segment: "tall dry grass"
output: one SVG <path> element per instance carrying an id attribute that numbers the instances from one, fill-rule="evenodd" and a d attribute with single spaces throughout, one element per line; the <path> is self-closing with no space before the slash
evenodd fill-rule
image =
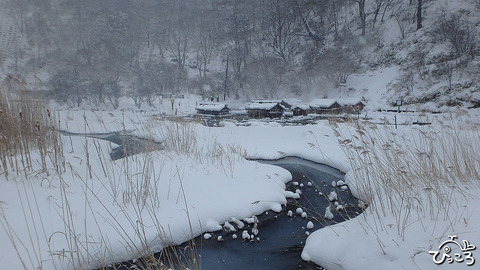
<path id="1" fill-rule="evenodd" d="M 46 227 L 42 219 L 39 224 L 37 219 L 29 216 L 41 216 L 42 212 L 36 199 L 30 199 L 22 195 L 23 215 L 33 226 L 28 232 L 31 236 L 31 243 L 20 243 L 20 237 L 11 237 L 12 246 L 24 246 L 28 256 L 18 253 L 25 269 L 42 267 L 43 261 L 51 259 L 58 270 L 66 263 L 73 269 L 83 269 L 92 265 L 109 265 L 118 252 L 111 249 L 105 226 L 100 224 L 107 220 L 110 226 L 107 230 L 116 232 L 131 256 L 143 256 L 138 265 L 141 269 L 157 269 L 179 267 L 198 269 L 199 265 L 194 241 L 188 248 L 188 252 L 169 247 L 173 242 L 166 232 L 166 228 L 156 225 L 155 229 L 165 249 L 161 258 L 156 260 L 151 254 L 159 251 L 151 249 L 151 228 L 148 234 L 144 225 L 153 220 L 158 220 L 157 224 L 161 224 L 158 209 L 163 202 L 160 194 L 164 165 L 167 159 L 177 160 L 179 156 L 197 163 L 209 166 L 220 166 L 227 176 L 233 176 L 236 162 L 242 160 L 243 150 L 238 147 L 220 144 L 215 138 L 209 138 L 207 143 L 201 140 L 193 123 L 181 123 L 168 121 L 153 124 L 162 128 L 158 135 L 158 128 L 149 130 L 141 126 L 144 137 L 161 138 L 167 150 L 160 153 L 154 152 L 131 156 L 115 161 L 110 160 L 108 144 L 86 137 L 69 141 L 72 145 L 69 156 L 75 156 L 76 161 L 65 160 L 60 136 L 56 131 L 56 121 L 51 112 L 41 103 L 24 97 L 20 98 L 3 95 L 1 102 L 2 125 L 9 129 L 2 129 L 1 160 L 11 171 L 0 171 L 6 175 L 12 171 L 21 172 L 41 168 L 36 174 L 45 174 L 59 191 L 55 197 L 58 213 L 64 229 L 53 233 L 41 232 L 38 228 Z M 11 220 L 0 212 L 0 220 L 5 230 L 11 235 L 18 235 L 22 234 L 9 224 Z M 44 239 L 48 244 L 48 258 L 36 256 L 44 251 L 38 239 Z M 82 201 L 71 201 L 71 193 L 83 193 L 86 198 Z M 60 250 L 54 248 L 52 243 L 62 242 L 67 245 Z M 34 186 L 20 186 L 20 190 L 27 189 L 34 193 Z M 80 214 L 86 216 L 82 223 L 78 223 L 76 217 Z M 88 121 L 99 121 L 83 118 L 86 132 L 89 125 Z M 89 230 L 98 231 L 98 235 L 93 240 Z M 78 184 L 79 182 L 82 190 L 71 190 Z M 79 213 L 78 203 L 82 204 L 83 213 Z M 73 146 L 74 142 L 84 144 L 80 147 Z M 196 237 L 191 226 L 191 238 Z M 73 153 L 74 149 L 81 149 L 79 153 Z M 188 210 L 187 198 L 183 195 Z M 184 181 L 179 178 L 171 181 Z M 34 166 L 38 161 L 41 166 Z M 99 189 L 106 192 L 99 193 Z"/>
<path id="2" fill-rule="evenodd" d="M 160 140 L 165 146 L 165 150 L 191 158 L 194 162 L 222 168 L 226 176 L 233 177 L 235 172 L 235 163 L 243 161 L 247 153 L 241 146 L 230 144 L 221 144 L 215 136 L 198 136 L 196 127 L 200 124 L 194 123 L 171 121 L 166 120 L 156 123 L 156 132 L 161 139 Z M 199 138 L 204 138 L 207 137 L 209 141 L 199 141 Z"/>
<path id="3" fill-rule="evenodd" d="M 72 167 L 68 168 L 75 177 L 75 181 L 80 181 L 85 188 L 84 194 L 89 199 L 85 201 L 85 216 L 95 216 L 99 219 L 107 220 L 110 225 L 109 230 L 115 231 L 123 243 L 127 256 L 138 257 L 135 264 L 138 269 L 167 269 L 178 268 L 199 269 L 195 243 L 191 241 L 188 249 L 182 250 L 170 246 L 174 242 L 163 227 L 157 210 L 164 202 L 159 192 L 163 188 L 160 184 L 165 182 L 163 171 L 166 159 L 178 160 L 180 155 L 195 162 L 206 163 L 216 162 L 223 157 L 228 155 L 217 148 L 204 147 L 197 141 L 198 137 L 192 124 L 167 121 L 153 124 L 162 126 L 160 134 L 155 134 L 159 129 L 150 129 L 140 126 L 142 137 L 160 137 L 167 151 L 145 153 L 129 156 L 112 162 L 108 153 L 108 146 L 95 139 L 86 137 L 82 140 L 84 144 L 82 158 L 85 169 L 83 173 Z M 68 245 L 70 264 L 77 268 L 82 268 L 86 265 L 109 265 L 113 260 L 113 254 L 118 252 L 110 249 L 110 243 L 103 233 L 106 228 L 96 227 L 100 234 L 99 238 L 93 241 L 83 234 L 88 231 L 79 224 L 74 224 L 68 198 L 62 196 L 62 209 L 61 218 L 66 226 L 62 234 Z M 154 228 L 164 250 L 151 250 L 152 240 L 151 229 L 146 228 L 144 224 L 149 224 L 153 220 L 157 221 Z M 100 185 L 108 193 L 98 196 L 94 185 Z M 98 216 L 91 202 L 95 202 L 96 207 L 107 213 L 102 216 Z M 51 254 L 57 258 L 64 256 L 64 252 L 51 250 Z M 62 194 L 68 194 L 68 189 L 66 183 L 59 186 Z M 183 193 L 186 213 L 189 219 L 187 199 Z M 180 175 L 177 171 L 176 178 L 169 181 L 183 181 Z M 92 184 L 91 177 L 104 179 Z M 190 238 L 194 238 L 193 229 L 190 224 Z M 161 257 L 157 258 L 152 254 L 161 251 Z M 84 117 L 85 127 L 89 126 L 88 119 Z M 233 156 L 230 163 L 225 159 L 221 162 L 233 164 Z M 94 254 L 104 254 L 103 258 L 99 257 Z M 84 222 L 97 222 L 95 219 Z M 89 165 L 97 163 L 96 168 Z M 111 268 L 119 267 L 118 263 Z M 229 171 L 226 164 L 224 170 Z"/>
<path id="4" fill-rule="evenodd" d="M 396 130 L 391 128 L 366 122 L 342 123 L 331 122 L 339 143 L 343 148 L 353 170 L 357 190 L 360 195 L 369 205 L 366 213 L 375 216 L 375 224 L 371 224 L 372 228 L 377 231 L 384 230 L 387 225 L 384 221 L 386 215 L 391 215 L 395 217 L 398 233 L 404 240 L 406 229 L 411 224 L 418 221 L 423 225 L 423 221 L 428 220 L 448 221 L 451 225 L 460 222 L 468 222 L 468 217 L 461 215 L 453 215 L 469 197 L 479 196 L 469 191 L 473 187 L 478 190 L 480 179 L 480 126 L 464 115 L 463 116 L 437 121 L 434 126 L 426 127 L 410 127 Z"/>
<path id="5" fill-rule="evenodd" d="M 52 177 L 62 175 L 65 170 L 65 161 L 60 136 L 56 131 L 56 121 L 53 112 L 48 109 L 44 100 L 35 99 L 23 92 L 10 92 L 0 89 L 0 175 L 3 180 L 15 180 L 17 190 L 10 190 L 17 193 L 21 203 L 20 207 L 13 210 L 23 218 L 27 231 L 19 231 L 15 224 L 18 220 L 12 221 L 6 214 L 3 202 L 0 206 L 0 225 L 4 230 L 10 242 L 17 253 L 24 268 L 29 269 L 42 266 L 43 260 L 41 242 L 48 237 L 45 230 L 44 218 L 40 211 L 34 186 L 38 184 L 31 179 L 42 179 L 40 185 L 44 185 L 44 180 L 48 181 L 47 186 L 51 186 Z M 24 242 L 20 239 L 27 234 L 29 241 Z M 21 251 L 27 251 L 27 256 L 21 255 Z"/>
<path id="6" fill-rule="evenodd" d="M 25 94 L 17 93 L 7 93 L 0 89 L 0 160 L 1 164 L 0 173 L 5 175 L 8 180 L 10 172 L 14 171 L 18 174 L 23 172 L 25 176 L 30 172 L 39 168 L 48 175 L 53 170 L 57 173 L 61 173 L 64 168 L 64 163 L 62 145 L 59 139 L 59 134 L 55 132 L 56 126 L 56 121 L 54 116 L 42 100 L 34 100 Z M 49 164 L 54 164 L 53 169 Z"/>

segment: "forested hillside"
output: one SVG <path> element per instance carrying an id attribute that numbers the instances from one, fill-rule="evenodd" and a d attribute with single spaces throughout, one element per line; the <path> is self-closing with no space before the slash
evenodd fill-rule
<path id="1" fill-rule="evenodd" d="M 472 100 L 480 99 L 478 82 L 480 67 L 479 57 L 480 0 L 135 0 L 2 0 L 2 14 L 0 36 L 2 73 L 7 87 L 46 90 L 59 102 L 77 106 L 88 102 L 97 105 L 107 104 L 116 107 L 121 96 L 131 96 L 137 104 L 150 101 L 154 96 L 164 93 L 194 93 L 202 95 L 217 95 L 223 98 L 281 98 L 287 96 L 304 97 L 314 95 L 328 96 L 343 89 L 346 95 L 370 89 L 345 89 L 349 76 L 394 67 L 397 72 L 385 91 L 388 103 L 402 97 L 407 103 L 425 103 L 431 101 L 439 105 L 470 105 Z"/>

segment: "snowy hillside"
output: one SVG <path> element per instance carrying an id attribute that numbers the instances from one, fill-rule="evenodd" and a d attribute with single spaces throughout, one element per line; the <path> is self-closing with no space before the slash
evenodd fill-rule
<path id="1" fill-rule="evenodd" d="M 419 104 L 420 109 L 436 111 L 454 106 L 469 107 L 478 100 L 479 90 L 477 84 L 480 65 L 478 61 L 479 4 L 476 0 L 410 0 L 357 0 L 345 1 L 333 0 L 320 2 L 231 0 L 187 1 L 180 6 L 166 1 L 141 1 L 136 4 L 110 0 L 99 3 L 95 1 L 45 1 L 38 5 L 19 1 L 3 0 L 0 34 L 3 86 L 10 89 L 47 90 L 47 96 L 70 106 L 82 106 L 86 104 L 118 106 L 119 97 L 124 96 L 134 98 L 138 107 L 161 94 L 195 93 L 205 97 L 215 96 L 230 99 L 274 98 L 298 97 L 306 101 L 316 98 L 365 97 L 372 105 L 367 106 L 374 110 L 393 104 L 398 98 L 409 104 Z"/>

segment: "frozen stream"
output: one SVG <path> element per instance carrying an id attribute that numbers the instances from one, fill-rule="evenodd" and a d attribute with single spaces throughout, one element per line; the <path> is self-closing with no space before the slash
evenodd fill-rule
<path id="1" fill-rule="evenodd" d="M 324 269 L 315 265 L 303 261 L 300 256 L 307 235 L 317 229 L 353 218 L 361 212 L 357 201 L 350 193 L 347 187 L 343 183 L 344 174 L 336 169 L 325 165 L 316 163 L 296 157 L 287 157 L 277 160 L 257 160 L 257 162 L 265 163 L 282 167 L 291 172 L 293 180 L 287 183 L 287 189 L 301 194 L 300 199 L 290 199 L 280 213 L 269 211 L 257 216 L 242 220 L 244 227 L 234 222 L 230 222 L 230 226 L 224 226 L 223 230 L 204 234 L 183 245 L 171 247 L 190 269 L 197 269 L 191 263 L 193 257 L 198 263 L 199 268 L 211 270 L 222 269 Z M 116 159 L 131 155 L 148 150 L 162 149 L 162 144 L 121 133 L 97 134 L 76 134 L 63 132 L 64 135 L 81 135 L 110 141 L 119 145 L 111 154 L 112 159 Z M 113 269 L 131 269 L 136 266 L 142 265 L 143 259 L 117 264 Z M 159 252 L 154 256 L 168 262 L 165 252 Z M 326 208 L 330 208 L 332 216 L 327 218 Z M 252 237 L 254 228 L 258 229 L 258 233 Z M 195 251 L 191 252 L 191 246 L 195 246 Z M 246 234 L 250 236 L 247 241 Z M 328 248 L 327 242 L 324 248 Z"/>
<path id="2" fill-rule="evenodd" d="M 109 141 L 118 145 L 118 147 L 112 149 L 110 156 L 113 160 L 119 159 L 139 153 L 143 152 L 147 152 L 165 149 L 162 143 L 150 140 L 132 135 L 127 132 L 123 131 L 107 133 L 74 133 L 66 131 L 60 131 L 62 135 L 71 136 L 82 136 L 104 140 Z"/>
<path id="3" fill-rule="evenodd" d="M 300 199 L 289 199 L 288 203 L 280 213 L 269 211 L 257 216 L 258 222 L 258 234 L 251 239 L 247 240 L 243 239 L 244 230 L 251 236 L 254 224 L 243 220 L 245 226 L 241 228 L 231 221 L 231 225 L 235 225 L 235 231 L 230 231 L 225 228 L 219 231 L 207 233 L 194 239 L 193 243 L 188 243 L 172 248 L 182 258 L 189 269 L 198 269 L 191 262 L 194 256 L 199 263 L 198 268 L 208 270 L 235 269 L 324 269 L 316 265 L 303 261 L 300 256 L 307 234 L 323 227 L 347 220 L 356 216 L 361 212 L 356 199 L 352 197 L 349 191 L 341 186 L 333 187 L 332 181 L 338 182 L 343 179 L 343 174 L 334 168 L 295 157 L 288 157 L 278 160 L 259 160 L 259 162 L 280 166 L 290 171 L 293 177 L 292 181 L 287 184 L 287 189 L 292 191 L 301 190 Z M 325 209 L 330 206 L 335 208 L 335 202 L 328 201 L 328 195 L 334 191 L 338 197 L 336 201 L 344 208 L 339 211 L 332 210 L 333 219 L 325 219 Z M 142 260 L 123 263 L 121 268 L 115 269 L 129 269 L 134 265 L 142 265 Z M 168 261 L 163 252 L 154 255 L 164 261 Z M 296 210 L 300 208 L 305 213 L 303 217 Z M 313 224 L 313 228 L 308 228 L 309 221 Z M 191 246 L 195 246 L 196 251 L 192 252 Z M 289 217 L 289 210 L 294 214 Z M 327 242 L 324 248 L 328 248 Z"/>

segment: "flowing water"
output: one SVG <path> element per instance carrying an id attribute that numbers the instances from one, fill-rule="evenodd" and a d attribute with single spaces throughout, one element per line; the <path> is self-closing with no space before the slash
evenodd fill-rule
<path id="1" fill-rule="evenodd" d="M 153 256 L 166 262 L 170 259 L 173 251 L 177 261 L 181 261 L 185 265 L 190 265 L 189 269 L 199 268 L 208 270 L 233 269 L 324 269 L 319 266 L 305 262 L 300 257 L 307 235 L 318 229 L 353 218 L 361 212 L 357 200 L 350 193 L 347 187 L 342 184 L 344 175 L 341 171 L 331 167 L 296 157 L 287 157 L 277 160 L 256 160 L 259 162 L 282 167 L 289 171 L 293 177 L 292 181 L 287 183 L 287 189 L 294 192 L 301 192 L 300 199 L 289 199 L 287 203 L 279 213 L 267 211 L 249 220 L 257 220 L 251 224 L 245 221 L 242 229 L 233 222 L 234 230 L 225 229 L 207 234 L 212 237 L 207 240 L 203 234 L 182 245 L 167 248 L 170 252 L 161 251 Z M 163 149 L 163 144 L 122 133 L 94 134 L 76 134 L 63 132 L 64 135 L 80 135 L 110 141 L 120 146 L 113 149 L 111 155 L 112 159 L 117 159 L 143 152 Z M 141 258 L 134 261 L 117 264 L 113 269 L 131 269 L 145 264 L 146 259 Z M 326 218 L 326 208 L 330 208 L 333 217 Z M 337 200 L 328 200 L 333 191 L 337 195 Z M 248 240 L 244 239 L 245 232 L 251 236 Z M 254 228 L 259 232 L 253 235 Z M 173 262 L 177 267 L 179 262 Z"/>

